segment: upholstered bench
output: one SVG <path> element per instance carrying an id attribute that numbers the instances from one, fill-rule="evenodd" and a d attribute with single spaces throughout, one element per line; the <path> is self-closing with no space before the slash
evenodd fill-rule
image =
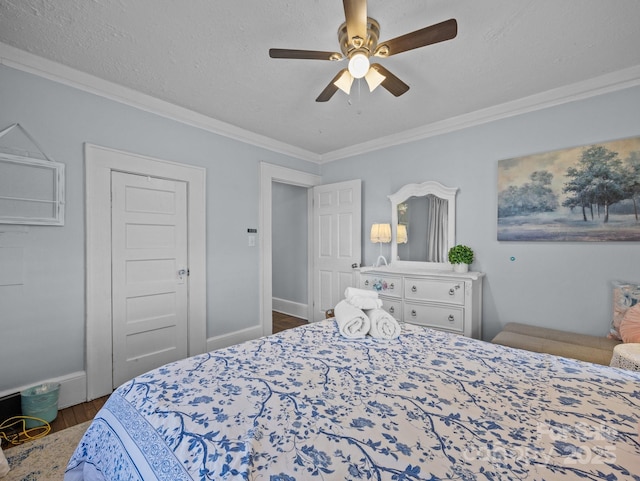
<path id="1" fill-rule="evenodd" d="M 614 347 L 622 342 L 604 337 L 572 333 L 558 330 L 516 323 L 508 323 L 501 332 L 494 337 L 492 342 L 498 344 L 531 351 L 556 355 L 609 366 L 613 353 Z"/>

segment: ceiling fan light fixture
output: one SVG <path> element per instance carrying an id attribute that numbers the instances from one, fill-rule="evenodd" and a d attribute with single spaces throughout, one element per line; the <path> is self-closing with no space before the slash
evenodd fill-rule
<path id="1" fill-rule="evenodd" d="M 334 82 L 334 85 L 344 92 L 348 95 L 350 94 L 350 89 L 352 85 L 354 79 L 352 75 L 351 75 L 347 69 L 342 74 L 339 79 Z"/>
<path id="2" fill-rule="evenodd" d="M 381 84 L 386 78 L 386 77 L 379 72 L 374 68 L 370 68 L 366 74 L 365 79 L 369 87 L 370 93 Z"/>
<path id="3" fill-rule="evenodd" d="M 342 90 L 349 95 L 354 79 L 365 78 L 371 93 L 380 85 L 395 97 L 403 96 L 410 87 L 379 63 L 371 63 L 371 57 L 389 57 L 401 53 L 452 39 L 457 36 L 457 21 L 453 18 L 379 43 L 380 33 L 380 23 L 367 15 L 367 0 L 343 0 L 345 20 L 337 30 L 338 42 L 341 53 L 326 51 L 283 49 L 273 48 L 268 50 L 270 58 L 295 59 L 324 60 L 338 61 L 348 59 L 348 67 L 342 69 L 335 75 L 316 99 L 317 102 L 327 102 L 338 90 Z"/>
<path id="4" fill-rule="evenodd" d="M 370 64 L 368 57 L 364 53 L 358 52 L 351 56 L 348 66 L 348 70 L 354 78 L 361 78 L 365 76 L 369 70 Z"/>

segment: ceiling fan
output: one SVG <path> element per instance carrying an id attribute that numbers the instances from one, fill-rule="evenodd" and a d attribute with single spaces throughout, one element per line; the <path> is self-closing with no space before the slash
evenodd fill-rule
<path id="1" fill-rule="evenodd" d="M 331 81 L 315 100 L 319 102 L 327 102 L 339 88 L 348 94 L 354 79 L 364 77 L 371 91 L 380 85 L 397 97 L 409 90 L 409 86 L 380 64 L 370 62 L 370 56 L 384 58 L 400 53 L 455 38 L 457 34 L 457 23 L 455 19 L 450 19 L 386 41 L 378 43 L 380 27 L 376 20 L 367 16 L 367 0 L 343 0 L 346 21 L 338 28 L 338 36 L 341 52 L 283 49 L 273 48 L 268 51 L 271 58 L 324 60 L 338 61 L 349 59 L 348 67 L 341 70 Z"/>

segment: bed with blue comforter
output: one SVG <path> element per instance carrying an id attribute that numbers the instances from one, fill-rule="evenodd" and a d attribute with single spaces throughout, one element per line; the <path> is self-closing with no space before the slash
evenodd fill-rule
<path id="1" fill-rule="evenodd" d="M 371 338 L 353 340 L 342 338 L 331 319 L 169 364 L 127 382 L 115 391 L 93 421 L 68 464 L 65 481 L 88 480 L 239 480 L 264 481 L 345 480 L 640 480 L 640 374 L 537 353 L 532 353 L 406 324 L 399 338 L 388 341 Z"/>

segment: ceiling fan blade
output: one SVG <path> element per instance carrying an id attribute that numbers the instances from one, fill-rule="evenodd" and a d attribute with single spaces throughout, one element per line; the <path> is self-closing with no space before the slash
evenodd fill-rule
<path id="1" fill-rule="evenodd" d="M 376 63 L 371 65 L 371 68 L 376 70 L 380 74 L 386 78 L 381 82 L 382 86 L 392 94 L 397 97 L 401 96 L 409 90 L 409 86 L 381 65 Z"/>
<path id="2" fill-rule="evenodd" d="M 457 22 L 454 18 L 395 38 L 384 42 L 380 42 L 373 55 L 381 57 L 386 57 L 407 51 L 455 38 L 457 34 Z"/>
<path id="3" fill-rule="evenodd" d="M 316 102 L 325 102 L 331 99 L 331 98 L 339 88 L 336 84 L 337 81 L 341 79 L 345 72 L 348 72 L 348 69 L 343 69 L 335 76 L 316 99 Z"/>
<path id="4" fill-rule="evenodd" d="M 326 60 L 340 60 L 344 57 L 341 53 L 334 52 L 317 51 L 307 50 L 279 49 L 272 47 L 269 51 L 269 55 L 271 58 L 294 59 Z"/>
<path id="5" fill-rule="evenodd" d="M 359 37 L 364 42 L 367 40 L 367 0 L 343 0 L 348 37 L 350 41 L 355 37 Z M 354 46 L 358 49 L 362 44 Z"/>

